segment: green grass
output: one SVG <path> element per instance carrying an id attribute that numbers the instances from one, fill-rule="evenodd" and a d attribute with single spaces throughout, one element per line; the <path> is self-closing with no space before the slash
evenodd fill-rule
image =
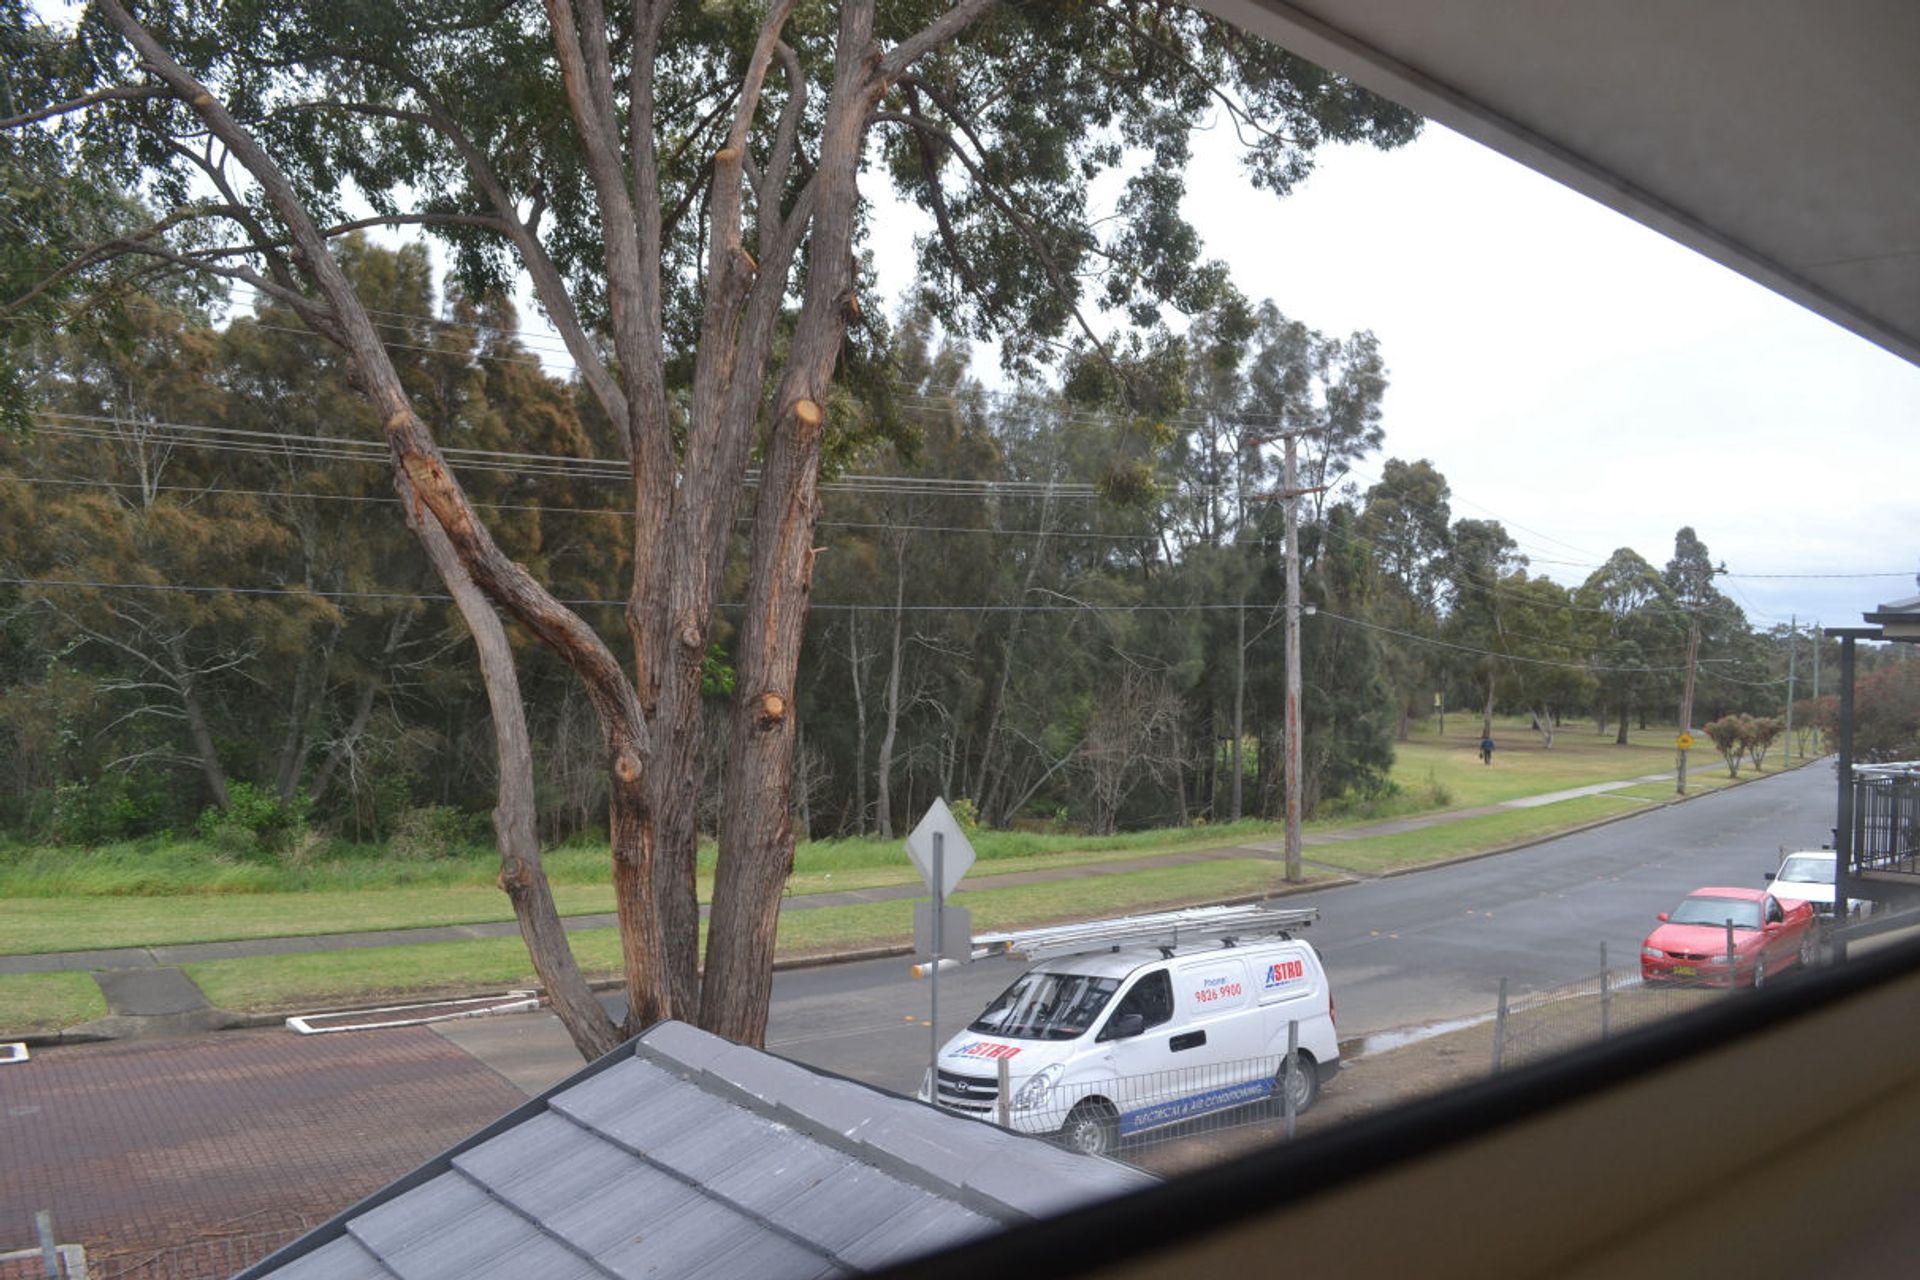
<path id="1" fill-rule="evenodd" d="M 1634 732 L 1628 746 L 1616 746 L 1611 730 L 1604 738 L 1594 733 L 1592 723 L 1569 723 L 1556 732 L 1551 751 L 1524 720 L 1496 719 L 1493 735 L 1497 746 L 1491 765 L 1481 765 L 1478 755 L 1480 717 L 1450 713 L 1445 738 L 1436 734 L 1431 723 L 1415 727 L 1411 741 L 1397 744 L 1393 779 L 1403 787 L 1416 787 L 1432 780 L 1452 794 L 1454 807 L 1471 807 L 1594 784 L 1640 777 L 1674 768 L 1673 728 L 1669 727 Z M 1689 778 L 1703 772 L 1696 750 Z"/>
<path id="2" fill-rule="evenodd" d="M 107 1015 L 108 1007 L 95 981 L 86 973 L 58 972 L 26 974 L 0 974 L 0 1039 L 56 1031 Z"/>
<path id="3" fill-rule="evenodd" d="M 243 895 L 113 896 L 8 899 L 0 902 L 0 954 L 23 954 L 315 934 L 511 920 L 511 907 L 503 892 L 490 886 L 415 887 L 355 892 L 268 893 Z M 553 885 L 554 898 L 563 914 L 587 914 L 613 910 L 612 888 L 604 880 L 599 885 Z"/>
<path id="4" fill-rule="evenodd" d="M 381 847 L 321 840 L 307 856 L 288 862 L 231 858 L 202 840 L 173 837 L 158 837 L 85 849 L 54 846 L 0 845 L 0 898 L 23 898 L 351 893 L 396 889 L 489 888 L 498 872 L 498 857 L 490 848 L 475 848 L 457 856 L 434 859 L 390 858 Z M 970 840 L 981 863 L 1010 863 L 1068 853 L 1145 854 L 1254 838 L 1277 830 L 1276 823 L 1246 822 L 1098 836 L 1010 831 L 979 831 Z M 849 877 L 878 876 L 871 884 L 916 879 L 898 838 L 871 837 L 805 842 L 796 849 L 795 892 L 844 887 Z M 550 883 L 596 887 L 609 881 L 609 855 L 604 845 L 577 842 L 542 854 Z M 702 887 L 709 886 L 716 850 L 707 840 L 699 850 L 698 871 Z"/>
<path id="5" fill-rule="evenodd" d="M 502 989 L 536 982 L 520 939 L 506 938 L 215 961 L 188 965 L 185 970 L 216 1006 L 239 1011 L 282 1010 L 454 990 Z M 1161 868 L 1057 884 L 956 893 L 952 903 L 971 909 L 976 932 L 1263 893 L 1280 886 L 1284 870 L 1267 859 L 1236 859 L 1178 868 Z M 789 958 L 840 950 L 906 944 L 912 935 L 912 902 L 898 901 L 783 912 L 776 953 Z M 591 977 L 613 976 L 619 963 L 618 935 L 610 929 L 577 931 L 569 935 L 583 970 Z"/>
<path id="6" fill-rule="evenodd" d="M 1574 798 L 1534 808 L 1503 811 L 1388 836 L 1376 836 L 1310 846 L 1304 850 L 1305 860 L 1368 875 L 1491 850 L 1547 835 L 1596 820 L 1619 816 L 1625 806 L 1611 795 Z"/>
<path id="7" fill-rule="evenodd" d="M 513 919 L 510 902 L 492 883 L 493 869 L 456 876 L 450 867 L 444 883 L 371 888 L 155 894 L 148 892 L 0 896 L 0 954 L 22 954 L 489 922 Z M 1244 823 L 1090 838 L 1000 831 L 981 834 L 976 876 L 1153 856 L 1159 853 L 1272 837 L 1279 829 L 1274 823 Z M 789 889 L 793 895 L 919 882 L 898 841 L 866 840 L 811 843 L 800 847 Z M 567 916 L 614 911 L 605 852 L 569 848 L 547 857 L 557 906 Z M 104 865 L 125 870 L 129 845 L 105 851 Z M 710 876 L 700 876 L 701 899 L 710 897 Z M 98 884 L 101 877 L 81 877 L 81 882 Z"/>

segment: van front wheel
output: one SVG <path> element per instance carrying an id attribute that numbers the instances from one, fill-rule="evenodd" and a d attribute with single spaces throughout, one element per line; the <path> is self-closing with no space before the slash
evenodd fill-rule
<path id="1" fill-rule="evenodd" d="M 1111 1107 L 1102 1101 L 1086 1100 L 1077 1105 L 1069 1115 L 1060 1132 L 1059 1140 L 1067 1149 L 1092 1156 L 1110 1156 L 1118 1145 L 1117 1121 Z"/>
<path id="2" fill-rule="evenodd" d="M 1291 1092 L 1296 1116 L 1307 1112 L 1317 1099 L 1318 1087 L 1318 1073 L 1315 1061 L 1310 1054 L 1301 1051 L 1297 1056 L 1297 1063 L 1293 1074 Z M 1289 1078 L 1284 1055 L 1275 1076 L 1272 1099 L 1275 1110 L 1284 1111 Z"/>

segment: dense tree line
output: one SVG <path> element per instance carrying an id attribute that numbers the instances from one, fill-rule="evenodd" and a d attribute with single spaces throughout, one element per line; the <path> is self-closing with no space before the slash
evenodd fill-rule
<path id="1" fill-rule="evenodd" d="M 795 815 L 809 834 L 900 834 L 934 795 L 967 800 L 988 824 L 1053 823 L 1097 830 L 1280 813 L 1281 599 L 1275 424 L 1309 427 L 1304 456 L 1324 493 L 1302 502 L 1305 793 L 1312 808 L 1384 789 L 1393 746 L 1440 699 L 1457 715 L 1525 714 L 1547 744 L 1575 718 L 1614 738 L 1675 721 L 1691 628 L 1699 626 L 1695 723 L 1784 710 L 1786 634 L 1757 634 L 1713 583 L 1708 550 L 1686 529 L 1664 569 L 1624 547 L 1572 589 L 1534 573 L 1496 521 L 1452 518 L 1447 480 L 1432 462 L 1385 459 L 1368 485 L 1349 474 L 1380 447 L 1384 362 L 1367 335 L 1329 340 L 1267 308 L 1211 316 L 1153 356 L 1166 375 L 1162 415 L 1147 418 L 1055 392 L 995 393 L 971 381 L 968 353 L 921 311 L 898 324 L 867 412 L 880 428 L 830 472 L 803 661 Z M 129 306 L 112 335 L 43 337 L 39 423 L 0 444 L 0 674 L 4 823 L 13 833 L 81 841 L 231 823 L 236 849 L 276 806 L 350 839 L 472 839 L 495 786 L 486 701 L 463 649 L 471 642 L 399 519 L 367 440 L 369 410 L 281 307 L 262 301 L 218 325 L 183 298 Z M 517 337 L 510 308 L 435 289 L 424 250 L 358 247 L 345 256 L 358 288 L 378 306 L 397 365 L 459 458 L 463 480 L 510 550 L 614 634 L 628 523 L 588 464 L 618 448 L 581 388 L 547 374 Z M 541 835 L 550 842 L 604 829 L 606 796 L 589 706 L 545 649 L 513 630 L 534 736 Z M 738 637 L 724 607 L 702 678 L 710 733 L 724 743 Z M 718 775 L 705 786 L 702 827 L 711 833 L 726 799 Z M 1811 638 L 1800 636 L 1799 680 L 1811 675 Z"/>

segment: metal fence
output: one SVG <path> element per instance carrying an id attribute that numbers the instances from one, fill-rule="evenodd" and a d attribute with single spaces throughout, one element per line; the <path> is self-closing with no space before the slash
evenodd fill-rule
<path id="1" fill-rule="evenodd" d="M 1920 764 L 1907 763 L 1855 767 L 1851 866 L 1855 871 L 1878 870 L 1920 872 Z"/>
<path id="2" fill-rule="evenodd" d="M 1003 1059 L 996 1075 L 967 1075 L 941 1070 L 937 1088 L 942 1106 L 1023 1133 L 1047 1137 L 1070 1149 L 1164 1167 L 1156 1152 L 1173 1145 L 1185 1146 L 1192 1163 L 1202 1163 L 1243 1147 L 1292 1137 L 1298 1116 L 1318 1094 L 1316 1067 L 1309 1055 L 1282 1053 L 1060 1085 L 1042 1077 L 1011 1078 Z M 1233 1135 L 1234 1141 L 1221 1146 L 1222 1135 Z"/>
<path id="3" fill-rule="evenodd" d="M 1492 1070 L 1495 1074 L 1605 1040 L 1692 1010 L 1714 1000 L 1726 1000 L 1730 989 L 1723 981 L 1693 986 L 1643 982 L 1638 969 L 1607 969 L 1603 946 L 1600 967 L 1594 975 L 1569 984 L 1510 998 L 1505 979 L 1501 982 L 1493 1025 Z"/>
<path id="4" fill-rule="evenodd" d="M 89 1280 L 225 1280 L 279 1248 L 300 1232 L 275 1231 L 203 1236 L 193 1240 L 160 1247 L 115 1253 L 92 1253 L 89 1258 Z"/>

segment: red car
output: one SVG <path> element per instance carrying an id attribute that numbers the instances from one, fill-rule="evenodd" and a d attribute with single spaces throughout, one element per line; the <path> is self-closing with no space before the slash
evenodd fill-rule
<path id="1" fill-rule="evenodd" d="M 1744 887 L 1707 887 L 1693 891 L 1672 912 L 1659 914 L 1660 925 L 1644 941 L 1641 959 L 1643 981 L 1708 985 L 1764 985 L 1768 978 L 1794 966 L 1810 966 L 1816 957 L 1817 939 L 1814 911 L 1809 903 L 1776 898 L 1772 893 Z M 1732 920 L 1733 958 L 1731 973 L 1728 963 L 1728 920 Z"/>

